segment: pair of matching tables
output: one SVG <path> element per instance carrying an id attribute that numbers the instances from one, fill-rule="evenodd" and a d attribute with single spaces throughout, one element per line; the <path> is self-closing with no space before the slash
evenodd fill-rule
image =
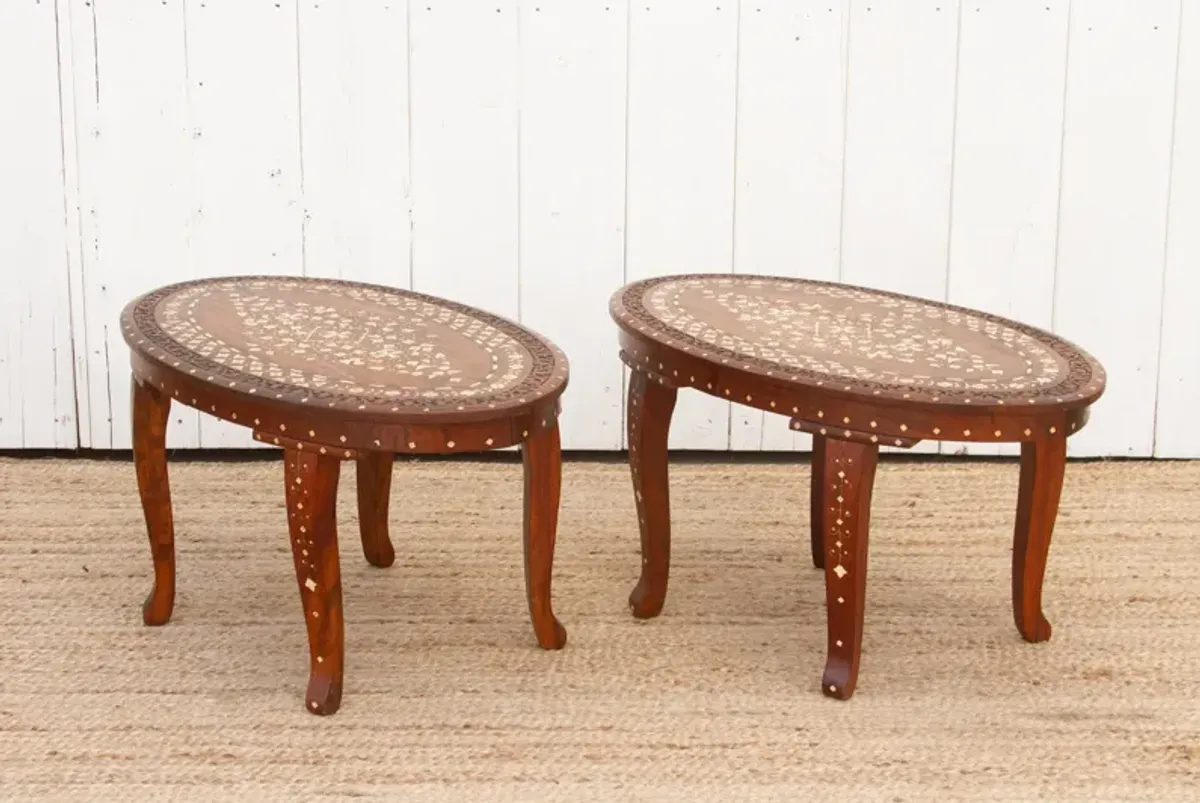
<path id="1" fill-rule="evenodd" d="M 336 512 L 341 463 L 354 462 L 361 543 L 367 562 L 385 568 L 395 560 L 387 526 L 393 455 L 446 454 L 520 446 L 524 471 L 524 560 L 527 600 L 537 642 L 543 649 L 562 649 L 567 635 L 551 609 L 551 580 L 561 488 L 560 399 L 568 383 L 568 359 L 553 343 L 519 324 L 471 307 L 422 294 L 360 283 L 281 277 L 232 277 L 173 284 L 133 300 L 122 313 L 122 332 L 131 349 L 133 454 L 154 565 L 154 585 L 142 609 L 146 625 L 163 625 L 171 618 L 175 595 L 174 530 L 165 446 L 170 407 L 177 402 L 250 429 L 257 440 L 282 448 L 288 527 L 311 657 L 305 708 L 316 715 L 336 712 L 343 690 L 344 638 Z M 791 428 L 813 435 L 810 501 L 812 560 L 825 574 L 828 644 L 822 691 L 847 700 L 856 686 L 862 646 L 870 502 L 880 444 L 907 448 L 925 439 L 1022 444 L 1012 570 L 1012 604 L 1017 629 L 1028 642 L 1046 641 L 1052 631 L 1041 609 L 1042 582 L 1065 469 L 1067 437 L 1087 423 L 1089 406 L 1104 392 L 1104 370 L 1088 353 L 1050 333 L 981 312 L 887 292 L 831 283 L 763 276 L 682 274 L 635 282 L 616 291 L 609 308 L 619 331 L 620 359 L 631 369 L 627 413 L 629 459 L 641 539 L 641 575 L 628 601 L 635 617 L 654 618 L 664 607 L 671 558 L 667 436 L 678 390 L 688 388 L 790 418 Z"/>

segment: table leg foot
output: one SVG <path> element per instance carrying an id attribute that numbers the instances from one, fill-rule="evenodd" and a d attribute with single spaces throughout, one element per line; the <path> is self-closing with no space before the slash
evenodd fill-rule
<path id="1" fill-rule="evenodd" d="M 306 709 L 315 714 L 333 714 L 338 708 L 341 700 L 344 657 L 344 632 L 336 522 L 336 501 L 341 461 L 314 452 L 288 449 L 285 454 L 285 477 L 290 536 L 296 574 L 308 636 L 310 656 L 310 678 L 306 695 Z"/>
<path id="2" fill-rule="evenodd" d="M 329 674 L 314 674 L 310 678 L 306 693 L 306 708 L 312 713 L 318 715 L 332 715 L 339 709 L 342 695 L 342 685 L 340 677 L 336 678 Z"/>
<path id="3" fill-rule="evenodd" d="M 131 384 L 133 451 L 140 496 L 150 544 L 155 576 L 154 584 L 143 605 L 143 621 L 147 626 L 165 625 L 172 615 L 175 593 L 175 559 L 173 521 L 165 443 L 171 405 L 170 398 L 148 383 L 143 383 L 134 378 Z"/>
<path id="4" fill-rule="evenodd" d="M 823 694 L 840 699 L 850 699 L 856 686 L 861 656 L 865 601 L 870 505 L 878 454 L 876 445 L 829 439 L 824 447 L 822 480 L 824 564 L 828 629 L 827 660 L 822 680 Z"/>
<path id="5" fill-rule="evenodd" d="M 553 412 L 545 412 L 546 418 L 536 423 L 522 447 L 524 474 L 524 516 L 523 535 L 525 574 L 528 605 L 536 638 L 541 648 L 556 651 L 566 645 L 567 635 L 565 629 L 553 614 L 551 600 L 551 583 L 561 489 L 561 447 L 557 419 Z"/>
<path id="6" fill-rule="evenodd" d="M 1066 458 L 1066 436 L 1061 434 L 1054 438 L 1022 443 L 1019 495 L 1014 538 L 1012 573 L 1012 593 L 1015 624 L 1023 638 L 1030 642 L 1042 642 L 1051 638 L 1052 628 L 1042 612 L 1042 589 L 1050 543 L 1062 489 Z"/>
<path id="7" fill-rule="evenodd" d="M 833 698 L 843 700 L 849 699 L 852 695 L 856 683 L 857 667 L 851 666 L 850 662 L 838 656 L 831 654 L 827 659 L 822 678 L 822 690 L 824 695 Z"/>
<path id="8" fill-rule="evenodd" d="M 376 567 L 385 568 L 394 564 L 395 554 L 388 532 L 388 515 L 393 462 L 393 455 L 389 452 L 373 452 L 365 455 L 357 463 L 357 495 L 361 538 L 364 555 L 368 563 Z"/>
<path id="9" fill-rule="evenodd" d="M 640 579 L 628 598 L 631 611 L 636 618 L 644 619 L 656 617 L 663 608 L 668 585 L 671 541 L 668 466 L 668 438 L 671 419 L 676 402 L 677 391 L 636 370 L 631 372 L 627 406 L 627 434 L 629 446 L 629 459 L 639 525 L 642 557 Z"/>

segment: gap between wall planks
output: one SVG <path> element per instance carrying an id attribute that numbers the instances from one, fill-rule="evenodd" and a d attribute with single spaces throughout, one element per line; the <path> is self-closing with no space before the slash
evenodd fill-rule
<path id="1" fill-rule="evenodd" d="M 1200 400 L 1199 325 L 1185 306 L 1196 290 L 1198 175 L 1198 13 L 1177 1 L 1067 0 L 873 3 L 858 0 L 733 2 L 470 2 L 256 3 L 168 0 L 114 11 L 111 4 L 61 0 L 5 7 L 4 28 L 22 65 L 4 75 L 43 76 L 57 48 L 59 110 L 21 87 L 0 90 L 31 110 L 5 149 L 22 189 L 0 235 L 5 260 L 36 261 L 41 269 L 19 276 L 0 265 L 5 315 L 0 446 L 74 445 L 76 399 L 81 445 L 101 448 L 128 445 L 127 354 L 113 323 L 126 300 L 164 281 L 234 272 L 302 273 L 362 279 L 448 295 L 516 318 L 562 343 L 573 360 L 563 428 L 566 448 L 620 448 L 624 378 L 604 305 L 624 280 L 675 271 L 765 272 L 862 282 L 964 303 L 1054 328 L 1093 351 L 1110 369 L 1110 391 L 1071 448 L 1074 455 L 1200 456 L 1188 415 Z M 678 448 L 808 448 L 771 417 L 684 393 L 671 443 Z M 241 445 L 242 434 L 180 408 L 172 415 L 171 446 Z M 61 127 L 62 154 L 45 148 L 45 126 Z M 231 37 L 256 47 L 251 57 L 224 50 Z M 37 158 L 13 157 L 22 141 Z"/>

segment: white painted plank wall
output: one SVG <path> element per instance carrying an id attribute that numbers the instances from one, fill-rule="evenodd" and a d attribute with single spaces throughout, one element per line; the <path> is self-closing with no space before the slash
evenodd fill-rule
<path id="1" fill-rule="evenodd" d="M 1058 201 L 1069 11 L 1068 0 L 976 0 L 963 6 L 959 37 L 947 301 L 1007 317 L 1047 329 L 1052 328 L 1058 221 Z M 973 455 L 1019 454 L 1019 445 L 960 444 L 942 443 L 942 453 L 965 453 Z"/>
<path id="2" fill-rule="evenodd" d="M 574 449 L 614 449 L 622 443 L 623 365 L 615 358 L 606 299 L 624 280 L 626 86 L 628 7 L 624 2 L 581 2 L 577 0 L 542 0 L 520 6 L 520 176 L 519 263 L 520 321 L 554 341 L 567 353 L 571 371 L 560 423 L 563 447 Z"/>
<path id="3" fill-rule="evenodd" d="M 12 0 L 0 11 L 0 448 L 128 446 L 128 353 L 114 324 L 132 297 L 167 281 L 232 273 L 287 273 L 366 280 L 442 295 L 518 319 L 560 342 L 573 362 L 563 426 L 566 448 L 620 449 L 624 382 L 606 299 L 623 281 L 671 272 L 771 273 L 871 284 L 980 308 L 1055 330 L 1085 345 L 1110 368 L 1110 388 L 1071 454 L 1200 457 L 1200 433 L 1188 424 L 1200 400 L 1200 318 L 1191 311 L 1200 283 L 1200 13 L 1189 0 L 741 0 L 494 0 L 361 0 L 161 0 L 155 3 Z M 678 449 L 806 450 L 809 440 L 786 430 L 786 420 L 684 392 L 670 442 Z M 245 433 L 180 407 L 168 435 L 172 447 L 250 445 Z M 971 454 L 1014 450 L 970 446 Z"/>
<path id="4" fill-rule="evenodd" d="M 89 0 L 59 0 L 59 15 L 66 20 L 60 49 L 70 54 L 71 71 L 60 79 L 74 85 L 76 185 L 68 188 L 79 208 L 80 263 L 70 267 L 79 273 L 80 294 L 74 308 L 73 327 L 76 353 L 85 358 L 78 366 L 81 445 L 95 449 L 128 448 L 130 438 L 128 350 L 119 331 L 119 315 L 126 302 L 159 284 L 196 277 L 207 264 L 202 262 L 198 226 L 202 216 L 193 142 L 198 132 L 191 99 L 184 0 L 130 4 L 94 3 Z M 176 405 L 168 432 L 169 448 L 199 446 L 200 415 L 192 409 Z"/>
<path id="5" fill-rule="evenodd" d="M 299 131 L 304 212 L 303 243 L 304 273 L 309 276 L 361 281 L 403 288 L 411 288 L 411 185 L 409 133 L 408 17 L 406 3 L 375 0 L 335 3 L 313 0 L 298 3 Z"/>
<path id="6" fill-rule="evenodd" d="M 481 307 L 515 321 L 520 315 L 519 268 L 519 52 L 517 3 L 512 0 L 478 1 L 432 0 L 410 3 L 410 109 L 413 216 L 412 289 Z"/>
<path id="7" fill-rule="evenodd" d="M 1078 2 L 1072 5 L 1068 50 L 1058 250 L 1054 300 L 1054 330 L 1086 346 L 1105 366 L 1109 386 L 1087 427 L 1069 440 L 1068 454 L 1147 455 L 1153 452 L 1167 224 L 1181 0 L 1138 0 L 1134 2 Z"/>
<path id="8" fill-rule="evenodd" d="M 1196 307 L 1200 298 L 1200 4 L 1187 0 L 1182 4 L 1171 179 L 1166 246 L 1167 252 L 1164 281 L 1155 429 L 1155 455 L 1171 458 L 1200 457 L 1200 428 L 1196 424 L 1200 410 L 1200 316 Z"/>
<path id="9" fill-rule="evenodd" d="M 76 446 L 75 393 L 72 357 L 62 145 L 59 100 L 55 9 L 52 4 L 26 0 L 0 3 L 0 448 L 59 448 Z"/>

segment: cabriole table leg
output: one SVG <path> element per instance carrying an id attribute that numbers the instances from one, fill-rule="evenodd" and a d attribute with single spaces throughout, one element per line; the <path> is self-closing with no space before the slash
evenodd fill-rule
<path id="1" fill-rule="evenodd" d="M 635 369 L 630 376 L 627 412 L 627 432 L 629 447 L 629 459 L 639 523 L 642 557 L 640 579 L 630 595 L 629 604 L 633 615 L 638 618 L 653 618 L 661 612 L 668 587 L 671 537 L 668 468 L 668 439 L 670 423 L 677 397 L 677 389 L 663 384 Z"/>
<path id="2" fill-rule="evenodd" d="M 389 452 L 369 452 L 361 457 L 356 463 L 357 496 L 361 539 L 364 555 L 369 564 L 383 569 L 393 564 L 395 555 L 388 531 L 388 515 L 393 463 L 393 455 Z"/>
<path id="3" fill-rule="evenodd" d="M 541 647 L 548 650 L 557 650 L 565 646 L 567 636 L 564 628 L 554 615 L 551 602 L 551 583 L 561 489 L 561 448 L 557 419 L 553 413 L 547 413 L 547 418 L 535 425 L 521 448 L 524 471 L 524 514 L 523 533 L 526 586 L 529 609 L 536 638 Z"/>
<path id="4" fill-rule="evenodd" d="M 1051 537 L 1056 517 L 1063 484 L 1066 458 L 1066 437 L 1060 431 L 1056 436 L 1022 443 L 1019 493 L 1012 559 L 1012 592 L 1014 619 L 1019 632 L 1027 642 L 1040 642 L 1050 639 L 1052 630 L 1042 611 L 1042 589 Z"/>
<path id="5" fill-rule="evenodd" d="M 822 690 L 828 696 L 846 700 L 854 693 L 860 664 L 864 617 L 870 507 L 878 454 L 876 445 L 829 439 L 824 446 L 823 477 L 824 559 L 828 629 L 827 660 L 822 679 Z"/>
<path id="6" fill-rule="evenodd" d="M 171 404 L 170 398 L 148 383 L 140 381 L 135 377 L 131 384 L 133 452 L 140 495 L 151 548 L 155 578 L 153 587 L 143 605 L 143 620 L 146 625 L 156 626 L 168 623 L 173 610 L 176 582 L 173 519 L 165 444 Z"/>
<path id="7" fill-rule="evenodd" d="M 306 697 L 306 708 L 313 713 L 327 715 L 336 712 L 340 704 L 343 685 L 344 633 L 336 523 L 336 504 L 340 459 L 290 447 L 285 453 L 285 480 L 291 545 L 310 647 L 310 677 Z"/>

